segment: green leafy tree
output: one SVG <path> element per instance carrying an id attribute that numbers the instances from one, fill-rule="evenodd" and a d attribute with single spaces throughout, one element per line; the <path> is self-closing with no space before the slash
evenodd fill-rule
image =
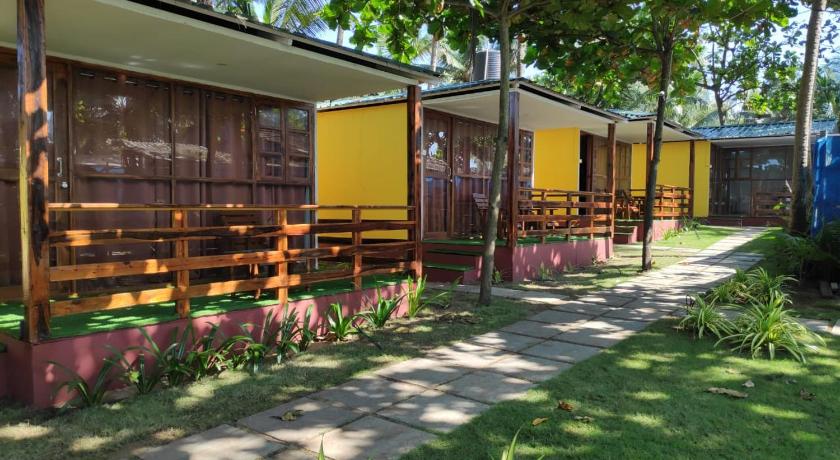
<path id="1" fill-rule="evenodd" d="M 508 148 L 511 42 L 521 25 L 538 20 L 541 7 L 550 4 L 548 0 L 438 0 L 433 2 L 417 0 L 331 0 L 324 10 L 324 17 L 331 27 L 347 28 L 352 21 L 357 22 L 350 42 L 361 48 L 376 42 L 379 36 L 384 37 L 390 56 L 404 62 L 410 62 L 420 53 L 415 38 L 421 35 L 423 28 L 434 37 L 445 37 L 454 49 L 473 55 L 480 36 L 491 37 L 499 44 L 501 65 L 498 124 L 490 184 L 489 207 L 483 233 L 484 239 L 479 304 L 490 304 L 495 247 L 501 196 L 501 176 Z"/>
<path id="2" fill-rule="evenodd" d="M 789 5 L 768 0 L 651 0 L 641 3 L 629 1 L 606 0 L 597 2 L 578 0 L 552 3 L 551 9 L 538 20 L 528 24 L 526 34 L 532 45 L 528 56 L 543 70 L 559 74 L 578 85 L 583 84 L 589 78 L 607 80 L 605 92 L 614 92 L 627 82 L 641 81 L 657 91 L 656 119 L 654 138 L 654 155 L 648 171 L 646 187 L 646 209 L 653 209 L 667 104 L 671 93 L 691 93 L 696 86 L 696 74 L 690 67 L 697 52 L 703 26 L 730 22 L 741 25 L 783 21 L 790 13 Z M 644 218 L 644 239 L 642 269 L 649 270 L 652 266 L 653 214 L 647 211 Z"/>
<path id="3" fill-rule="evenodd" d="M 321 11 L 324 6 L 323 0 L 201 0 L 200 4 L 211 7 L 217 11 L 235 15 L 252 22 L 259 22 L 290 31 L 313 36 L 325 30 L 327 26 L 321 17 Z"/>

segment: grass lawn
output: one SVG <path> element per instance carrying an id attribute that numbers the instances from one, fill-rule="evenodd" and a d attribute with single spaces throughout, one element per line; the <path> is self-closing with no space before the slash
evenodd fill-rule
<path id="1" fill-rule="evenodd" d="M 0 402 L 0 458 L 18 459 L 75 458 L 102 458 L 128 455 L 131 449 L 142 446 L 160 444 L 256 413 L 299 396 L 339 384 L 356 375 L 384 365 L 418 356 L 433 347 L 499 328 L 523 318 L 541 307 L 499 299 L 487 307 L 474 307 L 475 297 L 456 293 L 453 305 L 445 311 L 435 310 L 416 320 L 394 319 L 384 331 L 370 331 L 373 338 L 384 348 L 380 351 L 365 338 L 304 353 L 284 364 L 270 366 L 253 378 L 244 372 L 229 371 L 187 386 L 157 391 L 151 394 L 134 397 L 116 404 L 62 413 L 51 411 L 35 411 L 7 402 Z"/>
<path id="2" fill-rule="evenodd" d="M 655 246 L 666 247 L 681 248 L 700 249 L 704 249 L 723 238 L 739 232 L 738 228 L 702 225 L 695 231 L 686 231 L 678 233 L 668 238 L 655 242 Z"/>
<path id="3" fill-rule="evenodd" d="M 788 359 L 754 360 L 734 354 L 724 347 L 715 349 L 713 340 L 699 341 L 673 329 L 674 320 L 665 320 L 540 385 L 521 400 L 500 403 L 462 427 L 406 455 L 405 459 L 476 459 L 499 458 L 502 450 L 519 428 L 517 458 L 535 459 L 543 455 L 546 459 L 571 458 L 837 458 L 840 421 L 836 410 L 840 405 L 840 340 L 827 338 L 828 348 L 804 365 Z M 712 386 L 729 388 L 749 393 L 747 399 L 733 399 L 704 391 Z M 558 401 L 569 402 L 574 409 L 571 413 L 557 408 Z M 799 396 L 802 389 L 815 395 L 812 401 Z M 547 417 L 544 423 L 532 427 L 532 420 Z M 741 385 L 750 379 L 755 388 L 745 388 Z M 574 417 L 591 417 L 590 421 L 578 420 Z"/>

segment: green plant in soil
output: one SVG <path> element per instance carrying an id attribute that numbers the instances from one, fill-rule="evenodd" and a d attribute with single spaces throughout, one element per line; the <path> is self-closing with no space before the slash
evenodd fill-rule
<path id="1" fill-rule="evenodd" d="M 342 309 L 342 305 L 339 303 L 334 303 L 330 305 L 330 313 L 328 317 L 329 329 L 334 335 L 336 339 L 340 341 L 346 339 L 352 331 L 354 320 L 354 316 L 344 316 Z"/>
<path id="2" fill-rule="evenodd" d="M 428 304 L 423 297 L 425 293 L 427 279 L 425 276 L 421 278 L 417 278 L 416 281 L 410 276 L 406 280 L 407 290 L 406 297 L 408 305 L 406 315 L 410 318 L 415 318 L 420 312 L 426 308 Z"/>
<path id="3" fill-rule="evenodd" d="M 127 384 L 135 387 L 138 394 L 147 394 L 154 390 L 161 383 L 162 377 L 161 370 L 157 363 L 146 359 L 146 354 L 142 350 L 138 352 L 136 357 L 130 361 L 127 355 L 134 349 L 130 348 L 125 352 L 121 352 L 117 350 L 113 350 L 113 359 L 120 368 L 121 379 Z"/>
<path id="4" fill-rule="evenodd" d="M 394 313 L 399 307 L 403 297 L 401 296 L 383 297 L 379 288 L 377 288 L 377 297 L 368 310 L 359 313 L 357 316 L 373 327 L 378 328 L 383 328 Z"/>
<path id="5" fill-rule="evenodd" d="M 753 301 L 735 322 L 735 332 L 720 339 L 717 343 L 728 342 L 734 344 L 732 351 L 747 352 L 753 358 L 760 357 L 766 350 L 771 360 L 775 358 L 777 351 L 783 350 L 799 361 L 804 363 L 808 352 L 814 353 L 818 351 L 820 346 L 825 346 L 825 341 L 817 334 L 809 330 L 792 316 L 791 311 L 785 307 L 791 302 L 789 296 L 780 292 L 773 292 L 765 302 Z"/>
<path id="6" fill-rule="evenodd" d="M 708 302 L 701 296 L 695 296 L 685 308 L 685 315 L 680 321 L 678 326 L 680 329 L 693 331 L 698 339 L 702 339 L 705 333 L 709 333 L 714 335 L 719 338 L 729 335 L 734 330 L 734 326 L 730 320 L 722 313 L 719 306 L 712 302 Z"/>
<path id="7" fill-rule="evenodd" d="M 101 365 L 93 384 L 89 384 L 86 380 L 73 370 L 55 361 L 47 361 L 70 377 L 68 380 L 64 381 L 54 388 L 52 395 L 53 399 L 63 388 L 76 396 L 68 402 L 68 407 L 88 407 L 102 404 L 109 386 L 112 382 L 114 368 L 118 365 L 114 359 L 103 359 Z"/>
<path id="8" fill-rule="evenodd" d="M 310 304 L 305 313 L 303 319 L 298 329 L 299 335 L 298 347 L 299 351 L 304 351 L 308 349 L 311 344 L 317 339 L 317 330 L 312 325 L 312 314 L 314 306 Z"/>

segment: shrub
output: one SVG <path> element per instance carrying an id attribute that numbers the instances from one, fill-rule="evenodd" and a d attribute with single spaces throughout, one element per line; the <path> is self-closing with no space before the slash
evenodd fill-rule
<path id="1" fill-rule="evenodd" d="M 276 342 L 277 362 L 281 362 L 283 358 L 292 353 L 296 353 L 300 352 L 299 338 L 300 328 L 297 311 L 296 310 L 288 311 L 288 305 L 285 305 L 283 317 L 279 323 L 278 334 Z"/>
<path id="2" fill-rule="evenodd" d="M 399 306 L 403 296 L 389 297 L 382 297 L 380 288 L 377 288 L 377 298 L 369 310 L 361 312 L 357 316 L 376 328 L 383 328 Z"/>
<path id="3" fill-rule="evenodd" d="M 407 316 L 410 318 L 415 318 L 428 305 L 423 298 L 426 287 L 426 277 L 418 278 L 415 282 L 410 276 L 406 279 L 407 287 L 406 299 L 408 303 Z"/>
<path id="4" fill-rule="evenodd" d="M 354 317 L 345 317 L 342 310 L 342 305 L 339 303 L 332 303 L 330 307 L 331 314 L 328 316 L 329 330 L 335 335 L 336 339 L 340 341 L 346 339 L 351 332 L 354 320 Z"/>
<path id="5" fill-rule="evenodd" d="M 187 363 L 187 356 L 191 345 L 190 340 L 192 328 L 190 323 L 180 335 L 178 329 L 173 330 L 170 343 L 166 348 L 162 349 L 157 344 L 142 327 L 140 331 L 146 340 L 148 346 L 142 346 L 137 348 L 143 353 L 147 353 L 152 356 L 158 368 L 163 382 L 169 386 L 178 386 L 192 379 L 194 374 L 191 368 Z"/>
<path id="6" fill-rule="evenodd" d="M 788 296 L 778 293 L 772 293 L 767 302 L 753 301 L 746 310 L 735 322 L 735 332 L 722 338 L 717 343 L 730 342 L 734 344 L 732 351 L 748 351 L 753 358 L 757 357 L 766 349 L 769 355 L 770 359 L 774 359 L 777 350 L 785 350 L 800 362 L 805 362 L 805 353 L 809 351 L 816 351 L 819 345 L 826 344 L 820 336 L 810 331 L 793 317 L 790 311 L 784 306 L 791 301 Z"/>
<path id="7" fill-rule="evenodd" d="M 708 302 L 703 298 L 699 296 L 695 296 L 685 307 L 685 315 L 678 325 L 680 329 L 693 331 L 698 338 L 703 338 L 704 334 L 708 332 L 719 338 L 731 334 L 734 329 L 731 321 L 723 314 L 718 306 L 712 302 Z"/>
<path id="8" fill-rule="evenodd" d="M 151 392 L 161 383 L 162 377 L 160 368 L 156 362 L 148 362 L 144 352 L 140 351 L 137 356 L 133 361 L 129 361 L 125 353 L 114 350 L 114 360 L 116 365 L 120 366 L 121 370 L 121 379 L 127 384 L 134 386 L 139 394 L 146 394 Z"/>
<path id="9" fill-rule="evenodd" d="M 92 385 L 77 373 L 71 369 L 55 361 L 48 361 L 68 375 L 70 378 L 57 386 L 53 391 L 52 398 L 56 396 L 61 389 L 66 388 L 68 392 L 77 394 L 68 404 L 73 407 L 88 407 L 101 404 L 104 400 L 108 387 L 112 381 L 112 372 L 117 363 L 114 359 L 104 359 L 95 379 Z"/>
<path id="10" fill-rule="evenodd" d="M 785 296 L 784 291 L 786 285 L 796 281 L 794 278 L 784 275 L 771 275 L 763 268 L 758 268 L 750 271 L 746 276 L 747 280 L 748 291 L 750 298 L 760 303 L 767 303 L 775 296 Z"/>
<path id="11" fill-rule="evenodd" d="M 711 303 L 720 304 L 736 305 L 746 303 L 750 297 L 749 279 L 745 271 L 737 270 L 734 276 L 725 282 L 712 289 L 705 299 Z"/>
<path id="12" fill-rule="evenodd" d="M 317 330 L 311 327 L 312 322 L 311 319 L 314 306 L 310 305 L 305 312 L 303 320 L 299 328 L 299 336 L 298 347 L 299 351 L 305 351 L 309 347 L 311 343 L 315 341 L 317 337 Z"/>

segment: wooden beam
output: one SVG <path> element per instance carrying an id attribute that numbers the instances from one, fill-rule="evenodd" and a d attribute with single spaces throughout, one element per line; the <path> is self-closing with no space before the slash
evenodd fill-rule
<path id="1" fill-rule="evenodd" d="M 288 263 L 286 260 L 285 253 L 288 249 L 288 237 L 284 235 L 277 236 L 276 246 L 276 250 L 283 254 L 283 259 L 275 265 L 278 278 L 280 278 L 282 283 L 288 284 Z M 288 225 L 288 218 L 286 210 L 278 210 L 275 215 L 275 224 L 279 226 L 284 227 Z M 288 302 L 288 288 L 284 287 L 279 287 L 276 292 L 278 304 L 282 306 Z"/>
<path id="2" fill-rule="evenodd" d="M 608 152 L 607 189 L 611 196 L 611 234 L 614 234 L 616 207 L 616 170 L 617 154 L 616 131 L 616 124 L 611 122 L 608 126 Z"/>
<path id="3" fill-rule="evenodd" d="M 48 114 L 48 93 L 45 40 L 45 11 L 44 0 L 17 0 L 17 51 L 19 122 L 19 195 L 23 298 L 25 306 L 25 319 L 24 338 L 31 343 L 38 343 L 40 336 L 49 334 L 49 237 L 48 190 L 49 174 L 48 145 L 49 137 Z"/>
<path id="4" fill-rule="evenodd" d="M 189 269 L 176 271 L 176 286 L 179 294 L 184 295 L 189 288 L 190 282 L 190 273 Z M 189 261 L 189 241 L 182 240 L 175 242 L 175 258 L 179 260 Z M 177 210 L 172 212 L 172 224 L 174 228 L 180 228 L 184 229 L 188 227 L 187 216 L 187 212 L 183 210 Z M 188 318 L 190 311 L 190 297 L 182 297 L 176 301 L 176 310 L 180 318 Z"/>
<path id="5" fill-rule="evenodd" d="M 422 253 L 422 183 L 423 179 L 422 166 L 422 138 L 423 134 L 422 125 L 423 118 L 421 88 L 415 84 L 407 87 L 407 198 L 406 205 L 411 208 L 408 212 L 407 219 L 414 222 L 414 227 L 408 231 L 408 240 L 415 242 L 413 260 L 411 268 L 416 278 L 421 278 L 423 274 Z"/>
<path id="6" fill-rule="evenodd" d="M 353 257 L 353 272 L 354 276 L 353 281 L 354 289 L 358 291 L 362 289 L 362 279 L 361 274 L 363 262 L 363 258 L 362 255 L 357 253 Z M 362 233 L 357 231 L 352 233 L 352 243 L 355 249 L 362 245 Z M 361 210 L 352 210 L 352 218 L 354 223 L 361 223 Z"/>
<path id="7" fill-rule="evenodd" d="M 695 140 L 690 140 L 690 146 L 689 173 L 689 194 L 688 207 L 689 205 L 688 215 L 693 218 L 694 216 L 694 206 L 695 184 L 696 155 Z"/>
<path id="8" fill-rule="evenodd" d="M 519 149 L 519 92 L 515 90 L 509 93 L 509 114 L 508 147 L 507 155 L 508 163 L 508 210 L 509 217 L 508 221 L 507 242 L 508 247 L 513 248 L 517 245 L 517 231 L 519 208 L 518 204 L 519 198 L 519 178 L 520 172 Z"/>

